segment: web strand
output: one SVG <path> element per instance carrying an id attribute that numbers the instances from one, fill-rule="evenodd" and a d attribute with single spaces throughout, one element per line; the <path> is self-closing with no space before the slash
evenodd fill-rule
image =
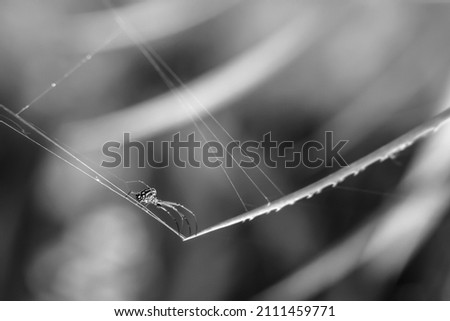
<path id="1" fill-rule="evenodd" d="M 203 104 L 197 96 L 190 89 L 178 76 L 168 65 L 161 57 L 158 53 L 151 49 L 146 47 L 147 49 L 163 67 L 176 81 L 183 89 L 186 93 L 187 92 L 215 123 L 233 142 L 235 139 L 211 113 Z M 282 196 L 284 195 L 280 188 L 276 185 L 273 181 L 254 161 L 250 162 L 258 169 L 269 182 Z M 214 136 L 217 140 L 217 138 L 207 124 L 203 120 L 202 122 L 204 125 Z M 239 145 L 238 147 L 243 155 L 249 157 L 242 148 L 243 147 Z M 201 120 L 203 119 L 200 117 L 198 118 Z M 241 170 L 245 171 L 244 169 Z"/>
<path id="2" fill-rule="evenodd" d="M 132 198 L 128 197 L 128 193 L 80 159 L 80 158 L 73 154 L 57 142 L 52 139 L 39 128 L 31 123 L 27 121 L 4 106 L 0 104 L 0 114 L 4 115 L 5 121 L 0 119 L 0 122 L 26 138 L 53 155 L 79 171 L 128 201 L 165 226 L 170 230 L 183 239 L 186 237 L 169 225 L 150 210 Z M 51 149 L 53 147 L 55 151 Z"/>
<path id="3" fill-rule="evenodd" d="M 118 37 L 122 33 L 121 29 L 114 31 L 99 47 L 98 46 L 95 50 L 88 54 L 73 67 L 57 80 L 53 82 L 40 94 L 29 103 L 18 111 L 16 114 L 18 116 L 25 111 L 55 88 L 62 82 L 89 61 L 97 54 Z"/>
<path id="4" fill-rule="evenodd" d="M 135 32 L 130 31 L 127 23 L 118 14 L 107 0 L 103 0 L 113 13 L 118 24 L 135 44 L 147 60 L 157 72 L 171 91 L 175 94 L 177 98 L 183 106 L 188 106 L 190 110 L 194 112 L 205 127 L 218 142 L 222 144 L 217 136 L 200 116 L 193 106 L 186 99 L 180 89 L 176 87 L 173 82 L 163 69 L 163 68 L 184 88 L 188 88 L 181 80 L 154 51 L 142 45 L 140 40 Z M 263 196 L 267 203 L 270 203 L 270 200 L 256 183 L 238 163 L 235 157 L 226 148 L 226 153 L 230 156 L 233 161 L 249 180 L 259 193 Z M 237 195 L 245 210 L 248 210 L 240 194 L 222 164 L 221 163 L 221 168 L 224 172 L 227 178 Z M 207 111 L 209 116 L 214 120 L 231 139 L 233 138 L 211 113 L 202 105 L 198 98 L 197 98 L 191 93 L 193 97 L 201 107 Z M 188 113 L 204 141 L 207 139 L 199 127 L 195 119 Z M 256 166 L 276 189 L 283 195 L 281 191 L 269 177 L 257 166 Z M 242 150 L 240 146 L 239 147 L 242 153 Z"/>

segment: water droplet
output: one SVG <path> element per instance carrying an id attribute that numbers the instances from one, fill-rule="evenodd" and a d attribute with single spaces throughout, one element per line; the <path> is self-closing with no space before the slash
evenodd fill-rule
<path id="1" fill-rule="evenodd" d="M 92 55 L 87 55 L 86 58 L 86 60 L 90 60 L 92 57 Z"/>
<path id="2" fill-rule="evenodd" d="M 52 83 L 51 86 L 52 87 L 54 87 L 52 88 L 56 87 L 56 83 Z"/>

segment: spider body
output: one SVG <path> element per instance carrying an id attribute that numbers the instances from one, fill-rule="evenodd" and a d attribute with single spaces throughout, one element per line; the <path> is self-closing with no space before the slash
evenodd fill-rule
<path id="1" fill-rule="evenodd" d="M 189 230 L 189 234 L 192 234 L 191 225 L 186 215 L 182 213 L 182 210 L 190 214 L 193 218 L 195 222 L 195 233 L 197 233 L 197 222 L 195 214 L 190 210 L 184 206 L 180 204 L 168 201 L 161 200 L 156 197 L 157 192 L 156 189 L 149 186 L 141 181 L 135 181 L 143 184 L 147 187 L 140 192 L 136 193 L 129 191 L 128 195 L 132 194 L 138 203 L 142 204 L 144 206 L 153 205 L 167 213 L 171 217 L 175 223 L 179 232 L 181 232 L 179 225 L 176 219 L 173 215 L 174 212 L 181 218 L 182 228 L 184 222 L 186 222 Z"/>
<path id="2" fill-rule="evenodd" d="M 157 206 L 159 201 L 156 196 L 156 192 L 157 193 L 155 188 L 146 188 L 140 192 L 135 194 L 135 197 L 136 199 L 139 203 L 147 205 L 150 204 Z"/>

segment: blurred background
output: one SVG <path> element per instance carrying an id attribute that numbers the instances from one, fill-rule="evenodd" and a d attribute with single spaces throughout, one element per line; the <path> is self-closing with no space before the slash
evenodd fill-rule
<path id="1" fill-rule="evenodd" d="M 294 141 L 297 147 L 309 140 L 323 140 L 325 131 L 333 131 L 336 140 L 349 140 L 342 153 L 348 164 L 415 127 L 450 104 L 450 6 L 442 3 L 424 4 L 417 1 L 334 1 L 180 0 L 116 1 L 110 7 L 106 1 L 32 0 L 4 0 L 0 2 L 0 103 L 15 112 L 33 102 L 21 115 L 98 167 L 102 160 L 101 148 L 109 140 L 119 141 L 125 131 L 135 140 L 161 142 L 180 132 L 185 135 L 196 130 L 193 117 L 204 131 L 198 114 L 220 138 L 228 139 L 211 115 L 237 140 L 260 140 L 268 131 L 276 141 Z M 450 299 L 450 252 L 446 247 L 450 240 L 449 198 L 450 130 L 445 128 L 382 163 L 378 163 L 332 189 L 271 214 L 184 242 L 146 214 L 2 124 L 0 128 L 0 295 L 3 300 L 441 300 Z M 143 180 L 157 189 L 159 198 L 180 203 L 195 211 L 201 230 L 245 211 L 221 169 L 167 167 L 163 169 L 142 168 L 114 169 L 111 174 L 126 180 Z M 263 169 L 285 194 L 293 192 L 339 169 L 298 167 Z M 156 51 L 195 95 L 187 94 L 181 103 L 136 45 Z M 265 203 L 238 167 L 228 172 L 250 210 Z M 272 201 L 280 196 L 261 175 L 255 174 L 254 179 Z"/>

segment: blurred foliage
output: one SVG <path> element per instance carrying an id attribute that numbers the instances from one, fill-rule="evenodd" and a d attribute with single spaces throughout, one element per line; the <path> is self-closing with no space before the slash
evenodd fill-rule
<path id="1" fill-rule="evenodd" d="M 341 186 L 268 216 L 183 243 L 157 223 L 97 184 L 4 127 L 0 127 L 2 146 L 0 150 L 1 175 L 0 184 L 0 296 L 6 300 L 201 300 L 250 299 L 260 296 L 270 299 L 280 295 L 287 299 L 446 300 L 450 294 L 449 276 L 450 256 L 446 250 L 450 227 L 445 189 L 449 169 L 443 161 L 448 153 L 448 135 L 438 142 L 446 154 L 424 161 L 425 166 L 414 166 L 423 153 L 421 144 L 344 182 Z M 300 145 L 310 139 L 322 140 L 324 131 L 333 130 L 337 138 L 350 140 L 344 151 L 347 162 L 352 161 L 398 136 L 430 116 L 440 108 L 448 88 L 450 37 L 450 6 L 443 4 L 413 4 L 403 1 L 373 3 L 347 0 L 341 3 L 354 7 L 339 25 L 327 31 L 286 66 L 213 114 L 237 140 L 259 139 L 270 130 L 275 140 L 291 140 Z M 112 14 L 102 1 L 53 1 L 7 0 L 0 3 L 0 103 L 16 111 L 30 102 L 98 46 L 114 28 Z M 147 41 L 187 84 L 217 67 L 231 61 L 280 29 L 297 14 L 312 5 L 309 1 L 239 1 L 226 7 L 219 1 L 196 0 L 184 1 L 124 1 L 120 6 L 148 5 L 150 17 L 158 13 L 165 19 L 139 17 L 142 21 L 131 21 L 150 30 Z M 118 39 L 63 81 L 22 115 L 58 139 L 64 136 L 66 123 L 77 120 L 87 120 L 119 110 L 125 111 L 135 104 L 170 92 L 133 43 Z M 161 198 L 179 202 L 196 211 L 202 228 L 241 212 L 241 207 L 226 177 L 218 170 L 169 167 L 165 169 L 128 169 L 116 173 L 126 179 L 143 179 L 158 189 Z M 387 248 L 407 250 L 410 255 L 370 256 L 370 236 L 386 226 L 400 233 L 405 225 L 422 222 L 418 214 L 433 218 L 432 224 L 418 224 L 413 234 L 404 235 L 411 247 L 393 242 Z M 315 169 L 264 169 L 286 194 L 309 184 L 336 169 Z M 441 206 L 430 206 L 439 216 L 425 210 L 398 224 L 387 215 L 399 204 L 412 204 L 407 195 L 425 205 L 431 191 Z M 250 207 L 261 203 L 240 171 L 234 170 L 231 175 Z M 195 129 L 192 122 L 180 128 L 167 130 L 147 139 L 157 142 L 168 139 L 176 132 L 189 133 Z M 332 4 L 320 2 L 320 28 L 333 13 Z M 282 279 L 296 285 L 294 289 L 271 292 Z M 422 177 L 444 178 L 435 186 Z M 307 275 L 308 284 L 288 278 Z M 94 152 L 83 156 L 96 162 L 98 155 Z M 386 218 L 387 226 L 378 222 L 377 218 Z M 343 265 L 341 274 L 329 277 Z"/>

